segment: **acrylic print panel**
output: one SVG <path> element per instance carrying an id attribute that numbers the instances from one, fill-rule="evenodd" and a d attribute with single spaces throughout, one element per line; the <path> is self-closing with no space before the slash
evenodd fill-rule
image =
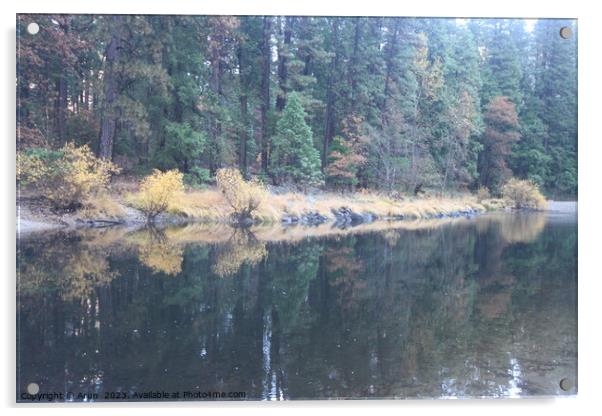
<path id="1" fill-rule="evenodd" d="M 17 402 L 351 399 L 482 398 L 576 395 L 577 391 L 577 21 L 568 19 L 492 19 L 262 16 L 22 15 L 17 16 L 17 182 L 18 186 L 17 337 Z"/>

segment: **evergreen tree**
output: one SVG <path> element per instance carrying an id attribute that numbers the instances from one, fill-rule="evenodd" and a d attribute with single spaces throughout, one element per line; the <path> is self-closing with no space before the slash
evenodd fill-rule
<path id="1" fill-rule="evenodd" d="M 507 96 L 517 108 L 520 108 L 522 101 L 522 93 L 520 87 L 522 76 L 521 67 L 519 59 L 519 51 L 516 46 L 515 41 L 512 37 L 508 26 L 508 22 L 502 19 L 493 19 L 488 21 L 484 28 L 486 41 L 483 46 L 483 51 L 485 60 L 482 74 L 483 82 L 482 97 L 481 102 L 484 107 L 494 98 L 500 96 Z"/>
<path id="2" fill-rule="evenodd" d="M 550 158 L 548 169 L 549 174 L 546 178 L 545 184 L 547 189 L 555 193 L 576 196 L 577 188 L 577 65 L 576 26 L 570 21 L 546 20 L 538 20 L 535 29 L 535 43 L 537 62 L 535 72 L 535 93 L 541 104 L 539 108 L 539 116 L 546 126 L 546 132 L 543 145 L 546 153 Z M 569 39 L 564 39 L 559 36 L 559 27 L 567 26 L 573 29 L 574 36 Z"/>
<path id="3" fill-rule="evenodd" d="M 306 185 L 313 185 L 321 183 L 323 179 L 320 169 L 321 162 L 318 150 L 314 147 L 311 129 L 305 120 L 307 115 L 301 103 L 301 99 L 298 93 L 294 92 L 289 94 L 286 105 L 276 126 L 276 134 L 273 139 L 271 173 L 278 182 L 289 181 Z"/>
<path id="4" fill-rule="evenodd" d="M 549 170 L 549 166 L 551 159 L 547 153 L 544 144 L 547 134 L 547 129 L 539 115 L 539 109 L 541 105 L 536 97 L 530 96 L 525 102 L 522 110 L 519 116 L 521 126 L 520 129 L 521 138 L 514 146 L 509 160 L 509 164 L 515 176 L 533 181 L 543 188 L 546 186 L 546 181 L 550 174 Z"/>

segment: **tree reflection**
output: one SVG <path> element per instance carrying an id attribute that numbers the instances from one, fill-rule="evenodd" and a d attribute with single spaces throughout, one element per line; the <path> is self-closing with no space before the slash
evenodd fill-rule
<path id="1" fill-rule="evenodd" d="M 85 299 L 98 287 L 108 285 L 119 273 L 110 269 L 109 259 L 110 249 L 91 245 L 87 241 L 64 235 L 60 237 L 53 239 L 52 243 L 48 242 L 43 250 L 37 250 L 31 247 L 23 247 L 19 253 L 18 273 L 19 278 L 18 282 L 20 294 L 34 294 L 39 291 L 58 291 L 63 299 L 67 301 Z"/>
<path id="2" fill-rule="evenodd" d="M 336 301 L 343 311 L 351 311 L 357 308 L 359 302 L 367 286 L 363 278 L 363 263 L 354 250 L 355 238 L 350 238 L 345 240 L 342 244 L 330 244 L 324 253 L 325 257 L 325 266 L 330 278 L 330 284 L 339 295 Z"/>
<path id="3" fill-rule="evenodd" d="M 230 276 L 238 272 L 241 266 L 246 263 L 251 266 L 257 265 L 267 254 L 266 244 L 263 242 L 259 242 L 249 230 L 242 228 L 234 228 L 232 234 L 227 243 L 219 247 L 215 263 L 211 269 L 219 276 L 224 277 Z"/>
<path id="4" fill-rule="evenodd" d="M 138 257 L 141 263 L 148 267 L 156 273 L 163 273 L 167 275 L 177 275 L 182 271 L 183 251 L 183 247 L 178 243 L 170 241 L 162 231 L 148 225 L 145 230 L 137 234 Z"/>
<path id="5" fill-rule="evenodd" d="M 226 244 L 184 242 L 147 230 L 101 249 L 79 238 L 60 239 L 39 249 L 39 241 L 23 244 L 20 265 L 20 380 L 42 380 L 45 390 L 69 388 L 99 391 L 189 390 L 246 391 L 249 398 L 502 396 L 518 392 L 544 395 L 556 391 L 560 373 L 573 374 L 576 363 L 575 256 L 577 231 L 573 224 L 548 225 L 536 215 L 512 219 L 485 217 L 429 229 L 375 233 L 283 243 L 266 243 L 244 230 L 235 230 Z M 156 279 L 156 273 L 177 274 L 177 279 Z"/>

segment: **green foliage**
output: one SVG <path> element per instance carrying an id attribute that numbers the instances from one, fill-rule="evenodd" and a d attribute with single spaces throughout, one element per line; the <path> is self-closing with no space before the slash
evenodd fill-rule
<path id="1" fill-rule="evenodd" d="M 522 75 L 519 59 L 519 54 L 514 40 L 504 28 L 496 28 L 495 26 L 491 28 L 493 32 L 487 46 L 486 57 L 487 66 L 484 76 L 484 81 L 482 97 L 485 106 L 494 98 L 498 96 L 507 96 L 517 106 L 521 103 L 522 95 L 520 88 L 520 84 Z M 501 25 L 501 23 L 497 22 L 493 25 Z"/>
<path id="2" fill-rule="evenodd" d="M 520 115 L 521 125 L 520 129 L 521 139 L 513 146 L 512 153 L 509 159 L 509 164 L 515 176 L 530 180 L 542 187 L 545 186 L 545 180 L 549 175 L 549 165 L 552 159 L 547 153 L 544 145 L 547 134 L 545 125 L 538 114 L 536 99 L 534 97 L 525 103 L 524 108 Z"/>
<path id="3" fill-rule="evenodd" d="M 547 173 L 544 177 L 545 187 L 549 193 L 575 197 L 577 192 L 577 28 L 574 21 L 566 20 L 555 21 L 543 19 L 537 22 L 534 29 L 535 47 L 546 52 L 538 57 L 533 69 L 535 81 L 533 92 L 540 104 L 535 110 L 545 126 L 545 134 L 543 138 L 543 147 L 546 154 L 549 158 L 546 162 Z M 558 34 L 558 26 L 567 26 L 572 28 L 574 35 L 569 39 L 562 39 Z"/>
<path id="4" fill-rule="evenodd" d="M 176 168 L 186 172 L 190 171 L 192 163 L 200 157 L 204 149 L 206 142 L 206 137 L 204 133 L 193 128 L 188 122 L 180 123 L 168 122 L 165 127 L 166 135 L 165 142 L 162 151 L 157 154 L 156 159 L 156 164 L 163 169 L 172 169 Z"/>
<path id="5" fill-rule="evenodd" d="M 306 115 L 301 103 L 300 96 L 295 93 L 291 93 L 288 98 L 287 103 L 276 127 L 276 134 L 273 140 L 272 160 L 271 171 L 278 182 L 287 181 L 308 185 L 322 184 L 323 178 L 320 168 L 320 158 L 318 150 L 313 146 L 312 131 L 305 121 Z"/>
<path id="6" fill-rule="evenodd" d="M 210 183 L 211 181 L 211 176 L 209 170 L 199 167 L 194 167 L 189 169 L 189 173 L 184 174 L 184 182 L 188 185 L 194 187 L 201 187 Z"/>
<path id="7" fill-rule="evenodd" d="M 157 168 L 181 170 L 189 186 L 201 186 L 222 166 L 237 166 L 246 178 L 249 174 L 267 175 L 278 183 L 288 181 L 305 185 L 326 183 L 330 186 L 409 190 L 420 184 L 440 190 L 475 188 L 484 183 L 495 194 L 509 174 L 538 183 L 548 195 L 575 196 L 577 191 L 577 35 L 567 40 L 558 36 L 559 27 L 569 26 L 577 33 L 576 21 L 540 19 L 530 31 L 521 19 L 470 19 L 463 25 L 452 19 L 418 19 L 275 16 L 236 16 L 18 15 L 19 50 L 17 78 L 19 151 L 31 147 L 59 148 L 69 141 L 86 145 L 133 173 Z M 503 95 L 517 111 L 519 140 L 512 140 L 502 149 L 492 149 L 492 131 L 498 131 L 487 118 L 490 104 Z M 365 140 L 360 146 L 345 132 L 348 118 L 361 119 Z M 26 26 L 34 20 L 40 25 L 40 36 L 27 36 Z"/>

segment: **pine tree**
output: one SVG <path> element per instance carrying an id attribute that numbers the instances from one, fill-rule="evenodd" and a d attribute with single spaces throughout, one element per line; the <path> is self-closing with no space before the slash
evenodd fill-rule
<path id="1" fill-rule="evenodd" d="M 271 172 L 277 182 L 291 181 L 305 185 L 313 185 L 321 183 L 323 179 L 320 169 L 321 162 L 319 152 L 313 145 L 312 132 L 305 120 L 307 116 L 298 93 L 294 92 L 289 94 L 286 105 L 276 126 L 276 134 L 273 139 L 272 147 Z"/>
<path id="2" fill-rule="evenodd" d="M 546 180 L 546 188 L 557 194 L 576 195 L 577 189 L 577 67 L 576 26 L 570 21 L 546 20 L 539 20 L 535 28 L 535 38 L 537 55 L 537 62 L 535 72 L 535 94 L 542 104 L 539 108 L 539 116 L 546 126 L 546 132 L 543 145 L 546 153 L 550 158 L 548 169 L 549 174 Z M 564 39 L 559 36 L 559 28 L 565 26 L 572 27 L 574 35 L 569 39 Z"/>
<path id="3" fill-rule="evenodd" d="M 516 46 L 515 41 L 510 34 L 507 22 L 501 19 L 492 19 L 486 26 L 486 32 L 487 40 L 484 45 L 485 60 L 482 77 L 483 79 L 482 102 L 484 107 L 494 98 L 500 96 L 505 96 L 509 98 L 515 106 L 519 109 L 522 102 L 522 94 L 520 86 L 522 75 L 519 57 L 519 52 Z"/>

